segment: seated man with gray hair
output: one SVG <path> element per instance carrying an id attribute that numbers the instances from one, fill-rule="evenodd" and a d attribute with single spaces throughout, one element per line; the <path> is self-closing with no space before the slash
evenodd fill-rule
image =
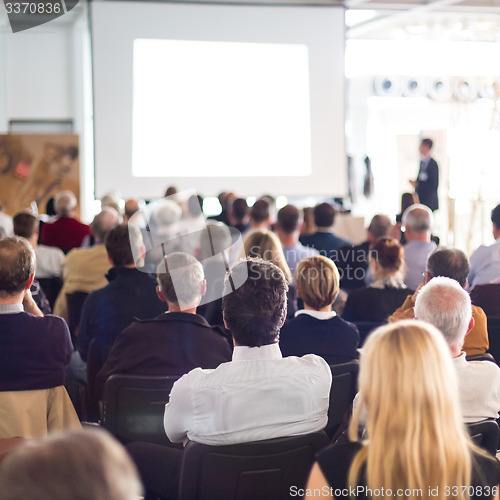
<path id="1" fill-rule="evenodd" d="M 194 257 L 182 252 L 175 252 L 166 256 L 158 266 L 157 275 L 158 282 L 157 293 L 160 299 L 168 305 L 168 310 L 155 318 L 135 321 L 119 334 L 109 353 L 106 361 L 96 377 L 95 389 L 98 396 L 102 397 L 105 382 L 112 374 L 126 374 L 159 376 L 174 375 L 182 375 L 197 367 L 211 369 L 231 359 L 231 348 L 221 329 L 212 326 L 201 316 L 196 313 L 197 307 L 206 289 L 203 267 Z"/>
<path id="2" fill-rule="evenodd" d="M 462 251 L 458 249 L 440 247 L 430 254 L 427 260 L 426 270 L 424 280 L 426 284 L 433 278 L 441 276 L 453 279 L 464 289 L 467 284 L 467 279 L 470 269 L 470 264 L 467 255 Z M 472 314 L 474 321 L 474 325 L 472 329 L 466 337 L 463 348 L 467 355 L 484 354 L 489 347 L 486 315 L 480 307 L 472 305 Z M 418 289 L 412 296 L 408 296 L 402 306 L 395 311 L 389 318 L 389 323 L 403 319 L 410 319 L 414 318 L 414 306 L 418 291 Z"/>
<path id="3" fill-rule="evenodd" d="M 54 222 L 43 224 L 42 229 L 41 240 L 44 245 L 56 247 L 60 248 L 63 252 L 68 253 L 72 248 L 80 247 L 84 238 L 90 234 L 90 227 L 76 219 L 76 215 L 77 201 L 75 195 L 70 191 L 66 190 L 58 193 L 55 197 L 54 203 L 56 213 L 58 217 Z"/>
<path id="4" fill-rule="evenodd" d="M 455 280 L 444 277 L 436 277 L 422 287 L 417 296 L 415 304 L 415 318 L 430 323 L 441 331 L 449 346 L 456 370 L 459 386 L 461 406 L 465 422 L 474 422 L 490 418 L 497 419 L 500 408 L 500 369 L 495 363 L 487 361 L 467 361 L 463 348 L 464 340 L 474 325 L 470 297 Z"/>
<path id="5" fill-rule="evenodd" d="M 402 222 L 405 229 L 405 235 L 407 242 L 404 246 L 404 255 L 406 266 L 406 272 L 404 281 L 408 288 L 415 290 L 423 283 L 423 275 L 425 271 L 427 258 L 432 251 L 436 248 L 436 244 L 431 240 L 431 231 L 433 223 L 433 215 L 430 209 L 424 205 L 416 204 L 409 207 L 404 213 L 402 218 Z"/>

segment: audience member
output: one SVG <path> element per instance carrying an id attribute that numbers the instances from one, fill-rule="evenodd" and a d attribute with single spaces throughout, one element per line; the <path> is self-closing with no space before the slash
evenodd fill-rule
<path id="1" fill-rule="evenodd" d="M 66 366 L 69 362 L 73 349 L 67 325 L 62 319 L 52 315 L 44 316 L 31 297 L 30 288 L 34 278 L 36 264 L 34 251 L 25 239 L 18 237 L 7 237 L 0 239 L 0 391 L 14 391 L 44 389 L 60 386 L 64 384 Z"/>
<path id="2" fill-rule="evenodd" d="M 44 245 L 57 247 L 61 249 L 64 253 L 68 253 L 73 248 L 80 247 L 85 236 L 90 235 L 90 227 L 75 218 L 77 203 L 75 195 L 70 191 L 62 191 L 55 196 L 54 205 L 55 210 L 58 217 L 52 222 L 43 224 L 41 239 Z"/>
<path id="3" fill-rule="evenodd" d="M 0 468 L 0 500 L 18 500 L 22 499 L 51 500 L 138 500 L 142 494 L 142 486 L 136 468 L 120 443 L 104 431 L 86 430 L 53 435 L 43 440 L 34 440 L 26 442 L 8 455 Z"/>
<path id="4" fill-rule="evenodd" d="M 301 356 L 312 353 L 321 356 L 330 364 L 342 363 L 357 359 L 357 348 L 359 341 L 359 334 L 356 327 L 341 318 L 332 310 L 332 306 L 339 293 L 339 273 L 334 263 L 329 259 L 323 256 L 312 256 L 300 261 L 295 272 L 295 281 L 297 288 L 297 294 L 304 304 L 304 309 L 299 310 L 295 313 L 295 317 L 286 321 L 280 332 L 280 347 L 284 356 Z"/>
<path id="5" fill-rule="evenodd" d="M 101 210 L 107 207 L 111 208 L 116 211 L 121 218 L 122 211 L 120 206 L 121 194 L 118 192 L 113 190 L 105 194 L 101 199 Z"/>
<path id="6" fill-rule="evenodd" d="M 4 236 L 13 236 L 13 223 L 12 219 L 4 210 L 3 204 L 0 201 L 0 238 Z"/>
<path id="7" fill-rule="evenodd" d="M 221 330 L 208 324 L 205 319 L 196 313 L 196 309 L 206 289 L 206 285 L 202 265 L 193 257 L 184 253 L 172 253 L 167 256 L 159 266 L 157 274 L 158 282 L 157 292 L 160 299 L 168 305 L 168 311 L 152 319 L 140 320 L 135 321 L 118 335 L 103 366 L 96 377 L 95 389 L 98 396 L 102 396 L 104 385 L 109 376 L 116 373 L 143 375 L 182 375 L 197 367 L 213 368 L 231 359 L 231 349 Z"/>
<path id="8" fill-rule="evenodd" d="M 467 284 L 467 279 L 470 269 L 469 259 L 461 250 L 449 248 L 437 248 L 429 257 L 427 261 L 424 282 L 428 283 L 432 278 L 441 276 L 453 279 L 458 282 L 461 287 L 465 288 Z M 489 346 L 486 315 L 481 308 L 474 305 L 472 307 L 472 313 L 474 320 L 474 326 L 465 339 L 464 350 L 467 355 L 481 354 L 486 352 Z M 408 296 L 402 306 L 393 313 L 389 318 L 389 322 L 394 322 L 403 319 L 410 319 L 414 317 L 414 305 L 418 291 L 411 296 Z"/>
<path id="9" fill-rule="evenodd" d="M 156 283 L 149 274 L 139 271 L 134 260 L 134 255 L 139 255 L 143 246 L 142 236 L 138 228 L 122 224 L 110 230 L 105 239 L 105 246 L 111 268 L 106 276 L 109 283 L 100 289 L 93 291 L 86 300 L 82 311 L 77 342 L 78 349 L 83 360 L 87 360 L 88 348 L 91 340 L 95 338 L 98 358 L 95 360 L 98 367 L 102 366 L 112 345 L 119 333 L 133 322 L 135 318 L 147 319 L 155 317 L 163 312 L 165 308 L 156 293 Z"/>
<path id="10" fill-rule="evenodd" d="M 313 467 L 307 487 L 309 491 L 335 491 L 335 498 L 349 498 L 350 487 L 357 491 L 357 498 L 365 499 L 374 497 L 367 490 L 384 491 L 383 498 L 393 498 L 399 490 L 407 498 L 425 497 L 443 500 L 449 497 L 445 488 L 455 485 L 465 489 L 473 500 L 492 496 L 491 491 L 500 483 L 500 466 L 497 460 L 487 455 L 473 444 L 464 427 L 460 407 L 456 375 L 447 345 L 437 329 L 423 322 L 407 321 L 380 328 L 369 337 L 363 350 L 359 377 L 360 403 L 355 410 L 349 429 L 350 442 L 339 446 L 330 446 L 319 453 L 317 462 Z M 358 443 L 358 426 L 360 417 L 365 411 L 368 440 Z M 390 490 L 395 493 L 386 494 Z"/>
<path id="11" fill-rule="evenodd" d="M 63 286 L 56 301 L 54 308 L 54 314 L 62 317 L 67 320 L 68 316 L 66 294 L 72 293 L 78 291 L 89 293 L 97 289 L 104 287 L 107 283 L 105 275 L 111 266 L 109 262 L 104 244 L 104 240 L 108 232 L 118 224 L 118 214 L 112 208 L 106 208 L 95 216 L 91 225 L 92 233 L 95 239 L 95 245 L 90 248 L 80 248 L 74 249 L 68 254 L 63 262 Z"/>
<path id="12" fill-rule="evenodd" d="M 178 192 L 178 191 L 177 187 L 173 186 L 169 186 L 166 190 L 164 196 L 165 197 L 174 197 Z"/>
<path id="13" fill-rule="evenodd" d="M 261 230 L 269 230 L 271 226 L 271 221 L 270 206 L 268 200 L 261 199 L 256 201 L 250 210 L 250 219 L 249 226 L 248 230 L 246 234 L 249 234 L 254 231 Z"/>
<path id="14" fill-rule="evenodd" d="M 173 443 L 189 440 L 212 445 L 234 444 L 285 436 L 302 435 L 323 429 L 327 422 L 331 376 L 330 368 L 322 358 L 311 354 L 301 358 L 293 357 L 283 358 L 278 344 L 280 329 L 285 319 L 287 280 L 280 268 L 260 259 L 247 259 L 234 265 L 225 279 L 226 294 L 223 299 L 224 321 L 232 334 L 235 346 L 231 362 L 222 364 L 214 370 L 194 369 L 175 383 L 165 410 L 164 426 L 168 437 Z M 137 463 L 147 489 L 161 497 L 176 498 L 182 451 L 145 443 L 135 443 L 128 446 Z M 245 279 L 244 284 L 231 294 L 232 282 L 240 282 Z"/>
<path id="15" fill-rule="evenodd" d="M 390 218 L 385 215 L 375 215 L 372 219 L 366 231 L 366 241 L 358 245 L 341 248 L 338 254 L 338 265 L 341 281 L 341 288 L 349 291 L 364 287 L 367 283 L 366 278 L 369 271 L 369 258 L 370 250 L 378 239 L 387 236 L 392 226 Z"/>
<path id="16" fill-rule="evenodd" d="M 390 230 L 390 237 L 398 240 L 403 245 L 407 243 L 404 231 L 402 231 L 403 226 L 402 221 L 403 215 L 406 210 L 411 206 L 419 203 L 418 196 L 416 193 L 406 192 L 401 195 L 401 208 L 400 212 L 396 216 L 396 222 Z"/>
<path id="17" fill-rule="evenodd" d="M 408 289 L 402 280 L 404 267 L 404 253 L 403 248 L 398 241 L 384 236 L 378 240 L 370 250 L 370 268 L 374 281 L 367 287 L 352 291 L 349 295 L 342 315 L 347 321 L 385 323 L 390 314 L 404 303 L 406 297 L 412 294 L 413 290 Z"/>
<path id="18" fill-rule="evenodd" d="M 212 325 L 223 325 L 222 308 L 222 300 L 224 285 L 224 278 L 229 268 L 228 260 L 231 252 L 231 246 L 232 240 L 229 227 L 222 223 L 213 221 L 209 221 L 204 230 L 199 232 L 199 260 L 203 263 L 205 279 L 207 283 L 206 292 L 196 312 L 201 315 Z"/>
<path id="19" fill-rule="evenodd" d="M 14 231 L 16 235 L 27 239 L 34 249 L 37 263 L 36 274 L 36 278 L 43 278 L 62 277 L 62 262 L 65 256 L 61 249 L 44 245 L 38 245 L 39 227 L 39 219 L 29 212 L 20 212 L 13 217 L 14 227 Z"/>
<path id="20" fill-rule="evenodd" d="M 304 224 L 300 235 L 309 235 L 313 234 L 318 230 L 314 222 L 314 207 L 303 207 L 303 216 Z"/>
<path id="21" fill-rule="evenodd" d="M 139 211 L 139 201 L 136 199 L 131 199 L 125 200 L 124 211 L 124 223 L 128 223 L 132 216 Z"/>
<path id="22" fill-rule="evenodd" d="M 336 263 L 338 262 L 338 251 L 343 247 L 353 245 L 350 241 L 341 238 L 335 235 L 332 229 L 334 224 L 335 216 L 335 208 L 329 203 L 321 203 L 314 208 L 314 220 L 317 230 L 314 234 L 300 236 L 300 242 L 306 246 L 315 248 L 323 255 L 330 258 Z"/>
<path id="23" fill-rule="evenodd" d="M 164 256 L 175 251 L 182 249 L 179 238 L 180 232 L 180 224 L 182 216 L 182 209 L 178 204 L 170 199 L 160 199 L 149 206 L 149 217 L 148 226 L 143 231 L 143 239 L 146 247 L 145 262 L 145 270 L 152 273 L 156 271 L 157 266 L 161 263 Z"/>
<path id="24" fill-rule="evenodd" d="M 406 264 L 406 270 L 404 282 L 410 289 L 415 290 L 422 284 L 428 255 L 436 248 L 436 244 L 431 240 L 431 229 L 433 222 L 433 216 L 431 210 L 427 207 L 423 205 L 412 205 L 407 209 L 403 215 L 403 225 L 405 228 L 405 235 L 407 242 L 404 246 L 404 256 Z"/>
<path id="25" fill-rule="evenodd" d="M 287 280 L 289 285 L 287 293 L 287 318 L 292 318 L 297 308 L 297 303 L 296 288 L 294 283 L 292 283 L 292 275 L 285 258 L 281 244 L 277 236 L 270 231 L 264 230 L 257 230 L 250 233 L 244 241 L 244 253 L 243 257 L 252 258 L 261 258 L 274 264 L 282 270 Z"/>
<path id="26" fill-rule="evenodd" d="M 182 442 L 188 439 L 212 445 L 227 444 L 316 432 L 326 426 L 331 374 L 326 362 L 318 356 L 308 355 L 302 358 L 282 358 L 278 343 L 280 329 L 286 317 L 286 302 L 287 280 L 282 271 L 272 263 L 257 259 L 248 259 L 233 266 L 227 276 L 225 285 L 228 292 L 223 296 L 223 308 L 224 320 L 234 339 L 233 360 L 212 371 L 194 370 L 180 379 L 173 387 L 170 400 L 166 407 L 164 420 L 167 436 L 174 442 Z M 246 282 L 238 289 L 229 294 L 230 280 L 238 280 L 238 273 L 249 273 Z M 204 401 L 202 409 L 196 410 L 200 401 Z M 265 380 L 267 389 L 257 382 Z M 248 405 L 249 401 L 259 401 L 257 405 Z"/>
<path id="27" fill-rule="evenodd" d="M 244 198 L 236 198 L 231 204 L 228 215 L 229 221 L 231 226 L 237 229 L 240 233 L 244 233 L 248 229 L 249 223 L 249 212 L 247 203 Z"/>
<path id="28" fill-rule="evenodd" d="M 218 215 L 209 217 L 209 219 L 215 220 L 223 223 L 229 226 L 230 225 L 229 214 L 229 207 L 232 201 L 236 199 L 236 195 L 231 192 L 222 192 L 218 195 L 218 199 L 221 207 L 221 213 Z"/>
<path id="29" fill-rule="evenodd" d="M 471 268 L 469 277 L 469 281 L 471 288 L 480 285 L 491 283 L 500 279 L 500 205 L 496 205 L 491 214 L 491 218 L 493 230 L 493 235 L 496 241 L 491 246 L 480 246 L 470 257 Z"/>
<path id="30" fill-rule="evenodd" d="M 294 205 L 287 205 L 279 210 L 277 220 L 277 234 L 281 242 L 285 258 L 293 277 L 296 268 L 298 264 L 302 259 L 319 254 L 318 250 L 302 245 L 299 241 L 299 237 L 301 229 L 302 223 L 299 210 Z"/>
<path id="31" fill-rule="evenodd" d="M 500 369 L 495 363 L 487 361 L 474 361 L 468 362 L 463 347 L 464 341 L 474 324 L 470 297 L 457 281 L 444 277 L 437 277 L 432 279 L 418 292 L 415 304 L 415 318 L 431 324 L 440 330 L 449 346 L 458 380 L 458 386 L 463 417 L 465 422 L 474 422 L 490 418 L 497 419 L 500 411 Z"/>
<path id="32" fill-rule="evenodd" d="M 35 251 L 37 265 L 36 274 L 30 289 L 33 299 L 37 305 L 44 314 L 50 314 L 52 311 L 46 295 L 37 278 L 46 276 L 40 276 L 39 268 L 42 267 L 42 274 L 48 274 L 52 271 L 60 272 L 56 277 L 60 276 L 62 271 L 61 262 L 64 258 L 64 254 L 60 249 L 53 247 L 47 247 L 42 245 L 38 246 L 38 230 L 39 224 L 37 218 L 28 212 L 20 212 L 14 216 L 13 220 L 14 234 L 27 240 Z M 39 247 L 41 251 L 38 254 Z M 56 268 L 59 264 L 59 269 Z"/>

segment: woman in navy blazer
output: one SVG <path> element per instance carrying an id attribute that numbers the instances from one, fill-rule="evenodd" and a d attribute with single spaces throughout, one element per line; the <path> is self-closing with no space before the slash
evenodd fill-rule
<path id="1" fill-rule="evenodd" d="M 313 256 L 302 260 L 296 268 L 295 277 L 298 297 L 304 302 L 304 308 L 296 312 L 294 318 L 287 320 L 280 333 L 280 348 L 284 356 L 301 356 L 311 353 L 321 356 L 330 364 L 345 363 L 357 358 L 357 348 L 359 341 L 359 334 L 356 326 L 340 318 L 331 307 L 339 292 L 339 274 L 336 266 L 333 261 L 323 256 Z"/>

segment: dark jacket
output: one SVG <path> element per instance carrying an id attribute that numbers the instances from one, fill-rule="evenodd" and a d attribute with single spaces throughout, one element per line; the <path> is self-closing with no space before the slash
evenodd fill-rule
<path id="1" fill-rule="evenodd" d="M 103 364 L 113 343 L 120 332 L 132 323 L 135 318 L 146 319 L 153 318 L 165 311 L 167 307 L 166 303 L 160 301 L 156 293 L 156 282 L 150 275 L 133 268 L 115 267 L 110 270 L 106 277 L 110 281 L 108 285 L 91 293 L 86 300 L 82 311 L 77 342 L 77 346 L 83 360 L 87 360 L 89 342 L 95 337 L 97 344 L 98 362 L 99 368 Z"/>
<path id="2" fill-rule="evenodd" d="M 370 243 L 366 241 L 359 245 L 344 247 L 339 250 L 338 254 L 339 258 L 336 263 L 339 271 L 341 282 L 341 288 L 347 290 L 353 290 L 367 286 L 366 285 L 365 280 L 368 269 L 369 259 Z"/>
<path id="3" fill-rule="evenodd" d="M 231 360 L 233 354 L 221 328 L 210 326 L 202 316 L 183 312 L 172 312 L 162 314 L 153 319 L 133 322 L 130 326 L 121 332 L 113 345 L 105 363 L 97 375 L 95 384 L 96 394 L 101 397 L 106 379 L 113 374 L 129 374 L 154 376 L 183 375 L 196 368 L 214 369 L 220 364 Z"/>
<path id="4" fill-rule="evenodd" d="M 315 318 L 307 314 L 299 314 L 296 318 L 287 320 L 281 330 L 279 343 L 283 356 L 302 356 L 306 354 L 315 354 L 324 358 L 328 364 L 344 363 L 358 358 L 357 349 L 359 341 L 359 334 L 356 326 L 337 316 L 330 319 L 323 320 Z"/>
<path id="5" fill-rule="evenodd" d="M 331 258 L 334 262 L 338 262 L 339 250 L 343 247 L 353 244 L 349 241 L 341 238 L 330 232 L 317 231 L 316 233 L 309 235 L 302 235 L 299 240 L 303 245 L 317 249 L 321 255 Z"/>
<path id="6" fill-rule="evenodd" d="M 403 304 L 407 296 L 414 294 L 413 290 L 406 288 L 392 288 L 388 287 L 383 289 L 367 287 L 353 291 L 349 295 L 343 312 L 342 317 L 348 321 L 357 322 L 385 322 L 391 314 Z"/>

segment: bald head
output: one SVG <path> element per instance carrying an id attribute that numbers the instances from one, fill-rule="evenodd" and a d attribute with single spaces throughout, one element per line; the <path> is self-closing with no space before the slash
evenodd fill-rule
<path id="1" fill-rule="evenodd" d="M 24 291 L 28 285 L 30 278 L 34 275 L 36 262 L 34 252 L 30 244 L 23 238 L 15 236 L 16 237 L 7 237 L 0 240 L 0 299 L 15 296 Z"/>
<path id="2" fill-rule="evenodd" d="M 96 242 L 104 242 L 105 238 L 109 231 L 118 225 L 119 221 L 119 216 L 117 212 L 113 209 L 109 207 L 104 207 L 102 211 L 94 217 L 93 221 L 91 225 L 92 230 L 92 234 L 94 235 Z"/>
<path id="3" fill-rule="evenodd" d="M 387 215 L 378 214 L 373 217 L 368 228 L 368 236 L 370 240 L 374 242 L 380 238 L 387 236 L 392 225 L 391 219 Z"/>
<path id="4" fill-rule="evenodd" d="M 129 199 L 125 202 L 124 211 L 124 221 L 127 222 L 139 209 L 139 203 L 137 199 Z"/>

